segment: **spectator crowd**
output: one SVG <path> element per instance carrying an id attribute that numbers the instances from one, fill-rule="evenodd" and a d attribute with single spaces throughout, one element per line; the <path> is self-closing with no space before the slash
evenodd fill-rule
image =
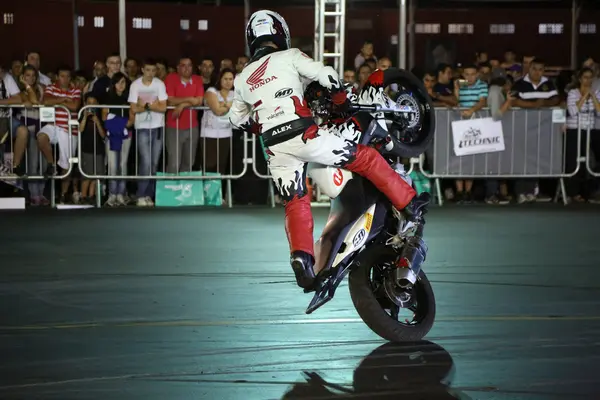
<path id="1" fill-rule="evenodd" d="M 142 207 L 154 205 L 155 181 L 142 179 L 134 182 L 109 177 L 128 176 L 128 171 L 135 171 L 136 176 L 153 176 L 158 172 L 173 173 L 199 171 L 226 174 L 230 171 L 230 152 L 233 130 L 227 115 L 232 104 L 234 76 L 247 64 L 248 58 L 241 55 L 234 64 L 230 59 L 221 60 L 218 69 L 211 58 L 202 59 L 196 69 L 191 57 L 181 56 L 176 66 L 170 66 L 165 60 L 147 59 L 140 62 L 133 59 L 122 60 L 118 54 L 112 54 L 93 65 L 92 77 L 81 71 L 73 71 L 67 66 L 61 66 L 51 73 L 41 73 L 40 53 L 29 52 L 24 62 L 16 60 L 0 69 L 0 154 L 10 154 L 11 173 L 17 176 L 62 176 L 59 203 L 94 203 L 96 187 L 85 175 L 108 177 L 105 187 L 106 206 L 119 206 L 133 203 Z M 49 204 L 44 180 L 29 180 L 26 185 L 29 203 L 34 206 Z M 54 123 L 45 123 L 34 105 L 55 106 Z M 81 146 L 80 166 L 84 176 L 77 173 L 78 169 L 70 167 L 71 158 L 77 155 L 77 146 Z M 25 105 L 11 109 L 10 105 Z"/>
<path id="2" fill-rule="evenodd" d="M 596 59 L 588 56 L 583 57 L 577 71 L 562 71 L 552 77 L 546 75 L 546 63 L 541 59 L 529 54 L 518 59 L 515 51 L 505 51 L 503 60 L 490 58 L 488 53 L 483 51 L 476 53 L 468 63 L 455 65 L 441 64 L 432 70 L 424 70 L 417 67 L 412 70 L 413 74 L 423 79 L 423 83 L 436 107 L 459 108 L 463 118 L 470 118 L 485 107 L 489 108 L 492 117 L 497 120 L 511 108 L 534 109 L 561 107 L 567 109 L 565 161 L 564 171 L 570 173 L 576 171 L 578 148 L 578 127 L 582 128 L 581 149 L 583 155 L 588 128 L 590 132 L 590 145 L 592 156 L 600 161 L 600 69 Z M 515 179 L 511 181 L 500 181 L 493 179 L 479 179 L 481 185 L 475 190 L 473 180 L 446 180 L 444 182 L 446 200 L 467 203 L 483 200 L 489 204 L 507 204 L 514 200 L 518 203 L 549 202 L 557 186 L 557 179 Z M 344 80 L 360 90 L 374 69 L 384 70 L 392 66 L 391 58 L 375 56 L 372 42 L 366 41 L 355 59 L 354 67 L 344 70 Z M 585 202 L 600 203 L 600 186 L 597 180 L 586 176 L 586 169 L 582 166 L 574 177 L 565 179 L 566 193 L 571 202 Z M 475 192 L 482 192 L 480 197 Z"/>
<path id="3" fill-rule="evenodd" d="M 234 78 L 246 65 L 248 58 L 224 59 L 217 63 L 210 58 L 198 59 L 182 56 L 174 66 L 161 59 L 123 60 L 115 53 L 94 64 L 90 74 L 61 66 L 53 72 L 42 73 L 40 53 L 30 51 L 23 60 L 15 60 L 9 65 L 0 65 L 0 154 L 11 154 L 11 172 L 18 177 L 63 175 L 58 201 L 62 203 L 93 203 L 97 185 L 69 167 L 72 159 L 81 145 L 80 167 L 85 174 L 105 176 L 104 204 L 113 207 L 132 203 L 141 207 L 154 206 L 154 181 L 141 179 L 130 182 L 112 177 L 133 175 L 148 176 L 158 172 L 175 173 L 199 170 L 227 174 L 231 172 L 231 141 L 234 134 L 227 115 L 232 103 Z M 592 129 L 591 148 L 594 156 L 600 157 L 600 140 L 598 136 L 600 108 L 600 82 L 598 65 L 592 57 L 583 58 L 579 71 L 564 71 L 553 77 L 547 76 L 544 61 L 531 55 L 518 58 L 514 52 L 506 51 L 502 61 L 492 58 L 485 52 L 479 52 L 467 64 L 441 64 L 434 70 L 412 69 L 422 80 L 436 107 L 459 108 L 464 119 L 468 118 L 487 106 L 493 118 L 498 119 L 511 108 L 534 109 L 563 106 L 567 110 L 566 137 L 566 171 L 574 171 L 576 166 L 578 123 L 583 130 Z M 505 181 L 489 179 L 452 181 L 444 180 L 446 200 L 468 203 L 483 200 L 490 204 L 525 203 L 550 200 L 556 184 L 546 186 L 545 180 L 518 179 Z M 345 82 L 360 90 L 374 70 L 391 68 L 392 64 L 390 57 L 375 55 L 373 44 L 367 41 L 356 56 L 353 67 L 345 69 L 343 76 Z M 576 176 L 567 180 L 567 194 L 572 202 L 600 202 L 600 191 L 596 181 L 587 178 L 583 167 Z M 27 180 L 26 186 L 29 203 L 33 206 L 49 205 L 45 180 Z M 32 105 L 56 106 L 54 123 L 45 123 L 39 109 Z"/>

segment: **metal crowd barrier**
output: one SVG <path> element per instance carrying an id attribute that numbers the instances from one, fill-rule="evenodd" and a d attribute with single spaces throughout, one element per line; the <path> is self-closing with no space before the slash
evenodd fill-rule
<path id="1" fill-rule="evenodd" d="M 82 149 L 82 131 L 78 145 L 77 157 L 78 169 L 83 179 L 96 180 L 96 206 L 100 207 L 100 180 L 115 181 L 137 181 L 138 185 L 146 181 L 179 180 L 201 181 L 208 180 L 219 180 L 226 182 L 226 200 L 228 207 L 232 207 L 232 199 L 231 180 L 240 178 L 247 173 L 247 162 L 243 163 L 242 172 L 233 173 L 233 136 L 215 138 L 203 136 L 201 123 L 194 129 L 181 129 L 185 132 L 180 135 L 179 118 L 175 128 L 167 127 L 168 114 L 164 113 L 159 127 L 154 123 L 149 123 L 147 128 L 136 129 L 134 125 L 129 127 L 133 132 L 131 136 L 121 140 L 121 150 L 110 150 L 110 140 L 102 141 L 94 124 L 93 155 L 99 146 L 103 146 L 105 157 L 101 160 L 97 157 L 93 157 L 93 167 L 86 166 L 84 158 L 91 159 Z M 121 116 L 129 115 L 129 105 L 120 106 L 106 105 L 85 105 L 79 112 L 79 121 L 94 112 L 105 121 L 110 115 L 123 109 Z M 244 134 L 243 160 L 248 158 L 247 150 L 248 135 Z M 141 146 L 140 134 L 149 135 Z M 191 107 L 185 109 L 206 110 L 209 107 Z M 191 127 L 193 114 L 189 113 L 189 123 Z M 129 174 L 128 166 L 133 166 L 133 174 Z M 156 175 L 157 172 L 164 172 L 168 175 Z M 135 157 L 134 162 L 130 163 L 130 157 Z M 173 110 L 177 107 L 167 107 L 168 110 Z M 140 169 L 140 158 L 144 164 Z M 195 172 L 202 174 L 186 175 Z M 198 143 L 201 150 L 197 151 Z"/>
<path id="2" fill-rule="evenodd" d="M 586 132 L 586 149 L 585 160 L 581 159 L 578 159 L 578 162 L 585 162 L 586 172 L 590 174 L 593 178 L 600 178 L 600 171 L 596 171 L 593 169 L 592 162 L 595 162 L 595 166 L 600 166 L 600 115 L 595 122 L 595 130 L 588 129 Z M 599 144 L 592 146 L 592 140 Z M 598 153 L 595 152 L 594 149 L 597 149 Z M 582 141 L 580 136 L 579 141 Z"/>
<path id="3" fill-rule="evenodd" d="M 268 170 L 263 172 L 258 171 L 258 164 L 256 161 L 258 157 L 265 157 L 266 159 L 266 154 L 264 154 L 264 148 L 261 143 L 262 154 L 257 154 L 257 147 L 256 135 L 250 135 L 252 136 L 251 140 L 252 154 L 250 161 L 252 164 L 252 169 L 254 174 L 259 178 L 268 179 L 269 185 L 269 197 L 270 205 L 273 209 L 277 204 L 276 197 L 275 186 L 273 182 L 272 176 L 270 175 Z"/>
<path id="4" fill-rule="evenodd" d="M 0 105 L 0 121 L 4 118 L 8 132 L 0 134 L 0 144 L 9 143 L 9 150 L 0 156 L 0 180 L 21 188 L 26 184 L 31 193 L 43 193 L 46 179 L 63 180 L 72 175 L 74 162 L 78 164 L 77 170 L 85 180 L 96 180 L 96 206 L 101 206 L 101 181 L 208 180 L 226 181 L 226 198 L 228 207 L 232 207 L 231 180 L 239 179 L 248 172 L 248 164 L 252 164 L 252 171 L 258 178 L 269 179 L 270 202 L 272 207 L 276 205 L 274 184 L 268 171 L 259 171 L 256 159 L 265 155 L 257 153 L 256 136 L 244 134 L 242 170 L 238 173 L 233 172 L 233 142 L 231 137 L 205 138 L 199 122 L 200 134 L 188 130 L 180 135 L 179 127 L 166 129 L 166 113 L 158 129 L 160 137 L 150 142 L 143 150 L 151 154 L 149 170 L 140 172 L 140 146 L 136 129 L 129 140 L 127 151 L 123 150 L 121 161 L 110 160 L 114 167 L 108 168 L 109 157 L 92 157 L 92 167 L 81 162 L 90 159 L 83 150 L 83 131 L 78 133 L 78 140 L 67 140 L 68 166 L 50 178 L 43 176 L 48 162 L 38 148 L 39 132 L 47 125 L 53 125 L 58 107 L 71 115 L 67 107 L 60 105 L 51 107 L 15 105 Z M 577 175 L 583 162 L 590 175 L 600 178 L 600 171 L 593 171 L 591 155 L 600 161 L 600 154 L 593 154 L 592 147 L 593 131 L 577 129 L 578 152 L 574 171 L 566 171 L 566 140 L 564 120 L 555 117 L 556 109 L 541 109 L 535 110 L 513 109 L 505 113 L 501 120 L 505 146 L 505 151 L 470 155 L 455 156 L 453 144 L 452 122 L 462 120 L 459 109 L 436 108 L 436 132 L 432 147 L 425 153 L 432 171 L 426 170 L 423 156 L 410 160 L 409 174 L 418 166 L 420 172 L 434 182 L 439 205 L 444 203 L 439 179 L 520 179 L 559 178 L 557 196 L 561 195 L 565 205 L 567 200 L 564 179 Z M 78 112 L 79 120 L 94 110 L 100 119 L 106 119 L 109 111 L 128 110 L 130 106 L 87 105 Z M 22 162 L 26 164 L 26 176 L 16 178 L 13 174 L 13 156 L 25 148 Z M 102 141 L 94 128 L 93 153 L 102 145 L 105 156 L 112 152 L 107 144 Z M 318 206 L 328 205 L 330 200 L 315 187 Z M 79 127 L 79 121 L 69 119 L 68 137 L 74 138 L 73 127 Z M 52 156 L 55 164 L 61 153 L 53 137 Z M 475 114 L 473 118 L 490 117 L 489 110 L 485 109 Z M 50 206 L 55 206 L 55 185 L 51 184 Z M 201 175 L 179 175 L 183 172 L 195 172 L 194 166 L 203 171 Z M 193 144 L 180 151 L 180 140 Z M 585 154 L 581 154 L 582 134 L 585 134 Z M 200 153 L 195 153 L 194 139 L 200 143 Z M 219 176 L 204 174 L 214 167 Z M 155 175 L 158 170 L 174 175 Z M 247 145 L 251 143 L 253 148 L 249 157 Z M 206 110 L 208 107 L 192 107 L 197 110 Z M 175 159 L 170 159 L 169 154 L 176 154 Z M 227 144 L 221 148 L 222 140 Z M 2 119 L 3 111 L 8 113 Z"/>
<path id="5" fill-rule="evenodd" d="M 55 207 L 55 180 L 63 180 L 69 177 L 73 169 L 72 158 L 75 153 L 75 148 L 72 129 L 74 125 L 71 116 L 71 111 L 64 105 L 49 106 L 37 105 L 0 105 L 0 123 L 5 125 L 0 127 L 8 129 L 0 134 L 0 147 L 8 142 L 8 150 L 0 154 L 0 180 L 22 190 L 26 184 L 30 194 L 36 197 L 43 197 L 47 180 L 51 180 L 49 204 Z M 60 158 L 60 149 L 58 142 L 66 143 L 67 151 L 64 155 L 68 157 L 67 162 L 67 168 L 57 167 L 56 175 L 50 176 L 43 175 L 49 164 L 38 145 L 41 131 L 46 126 L 55 125 L 57 108 L 67 112 L 69 119 L 65 135 L 58 131 L 49 131 L 49 127 L 46 134 L 50 139 L 50 146 L 52 154 L 52 164 L 56 165 Z M 26 176 L 15 177 L 13 167 L 15 158 L 22 158 L 17 164 L 24 165 Z M 15 151 L 23 152 L 15 155 Z"/>
<path id="6" fill-rule="evenodd" d="M 533 110 L 513 109 L 506 112 L 501 119 L 505 147 L 503 151 L 457 156 L 454 151 L 454 142 L 451 122 L 462 120 L 460 109 L 436 108 L 436 131 L 433 143 L 427 154 L 432 171 L 426 171 L 422 158 L 419 164 L 420 171 L 428 178 L 434 179 L 439 205 L 443 204 L 440 179 L 475 179 L 479 178 L 498 179 L 516 179 L 558 178 L 560 193 L 565 204 L 567 199 L 564 180 L 577 174 L 580 168 L 579 163 L 574 171 L 565 171 L 565 151 L 566 137 L 564 133 L 565 118 L 557 118 L 555 113 L 561 114 L 561 109 L 537 109 Z M 490 117 L 489 109 L 485 109 L 472 116 L 476 119 Z"/>
<path id="7" fill-rule="evenodd" d="M 461 116 L 461 108 L 436 108 L 436 131 L 434 140 L 429 150 L 419 158 L 410 159 L 409 173 L 416 169 L 426 177 L 433 180 L 439 204 L 443 205 L 443 198 L 440 179 L 515 179 L 524 180 L 546 178 L 554 178 L 559 180 L 555 200 L 561 197 L 566 206 L 567 198 L 564 179 L 573 177 L 578 174 L 581 168 L 581 163 L 586 162 L 586 166 L 591 175 L 600 177 L 600 172 L 591 171 L 590 143 L 592 136 L 588 131 L 587 137 L 586 154 L 581 154 L 582 131 L 578 129 L 577 135 L 578 149 L 577 162 L 573 171 L 566 171 L 566 155 L 565 110 L 558 108 L 528 110 L 524 109 L 513 109 L 505 112 L 501 120 L 505 147 L 504 151 L 459 156 L 455 155 L 452 128 L 452 121 L 464 120 Z M 321 196 L 319 188 L 315 187 L 317 201 L 312 203 L 313 206 L 327 206 L 330 200 L 325 196 Z M 468 119 L 474 119 L 491 117 L 489 109 L 483 109 Z M 255 162 L 253 170 L 257 177 L 272 179 L 268 171 L 257 171 Z M 425 168 L 425 158 L 430 162 L 431 172 Z M 253 160 L 257 156 L 253 152 Z"/>

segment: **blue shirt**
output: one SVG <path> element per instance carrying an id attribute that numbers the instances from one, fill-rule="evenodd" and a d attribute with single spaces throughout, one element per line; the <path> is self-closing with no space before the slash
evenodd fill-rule
<path id="1" fill-rule="evenodd" d="M 488 95 L 488 85 L 480 80 L 478 80 L 471 86 L 461 86 L 459 89 L 459 106 L 467 108 L 473 107 L 474 105 L 478 103 L 481 98 L 486 98 Z"/>

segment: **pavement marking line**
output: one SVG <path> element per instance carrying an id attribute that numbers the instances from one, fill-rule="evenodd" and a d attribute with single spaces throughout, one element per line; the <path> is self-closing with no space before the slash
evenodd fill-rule
<path id="1" fill-rule="evenodd" d="M 265 320 L 239 320 L 211 321 L 189 320 L 159 321 L 104 322 L 73 323 L 65 324 L 48 324 L 13 326 L 0 326 L 0 331 L 27 331 L 61 329 L 77 329 L 96 328 L 119 327 L 123 328 L 138 327 L 199 327 L 232 326 L 273 325 L 318 324 L 361 323 L 364 322 L 359 318 L 332 318 L 328 319 L 299 319 Z M 477 322 L 510 321 L 556 321 L 600 321 L 600 316 L 538 316 L 516 315 L 514 316 L 471 316 L 442 317 L 436 318 L 435 322 Z"/>

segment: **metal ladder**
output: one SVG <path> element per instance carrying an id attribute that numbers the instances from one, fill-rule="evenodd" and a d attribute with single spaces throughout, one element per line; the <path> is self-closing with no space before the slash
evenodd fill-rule
<path id="1" fill-rule="evenodd" d="M 346 9 L 346 0 L 315 0 L 315 25 L 314 48 L 314 59 L 322 62 L 326 59 L 333 59 L 334 68 L 342 78 L 344 70 L 345 21 Z M 311 203 L 312 206 L 329 206 L 329 197 L 322 194 L 318 186 L 315 186 L 316 202 Z M 326 44 L 329 51 L 333 48 L 333 52 L 329 52 L 325 53 Z"/>
<path id="2" fill-rule="evenodd" d="M 320 61 L 324 61 L 324 59 L 333 59 L 334 63 L 334 67 L 339 74 L 343 77 L 344 63 L 345 30 L 346 0 L 315 0 L 315 27 L 314 50 L 314 59 Z M 326 41 L 327 38 L 332 38 L 334 43 L 327 42 L 328 51 L 331 51 L 331 45 L 333 45 L 333 52 L 325 53 Z M 327 30 L 332 26 L 327 23 L 327 17 L 333 18 L 334 30 Z"/>

